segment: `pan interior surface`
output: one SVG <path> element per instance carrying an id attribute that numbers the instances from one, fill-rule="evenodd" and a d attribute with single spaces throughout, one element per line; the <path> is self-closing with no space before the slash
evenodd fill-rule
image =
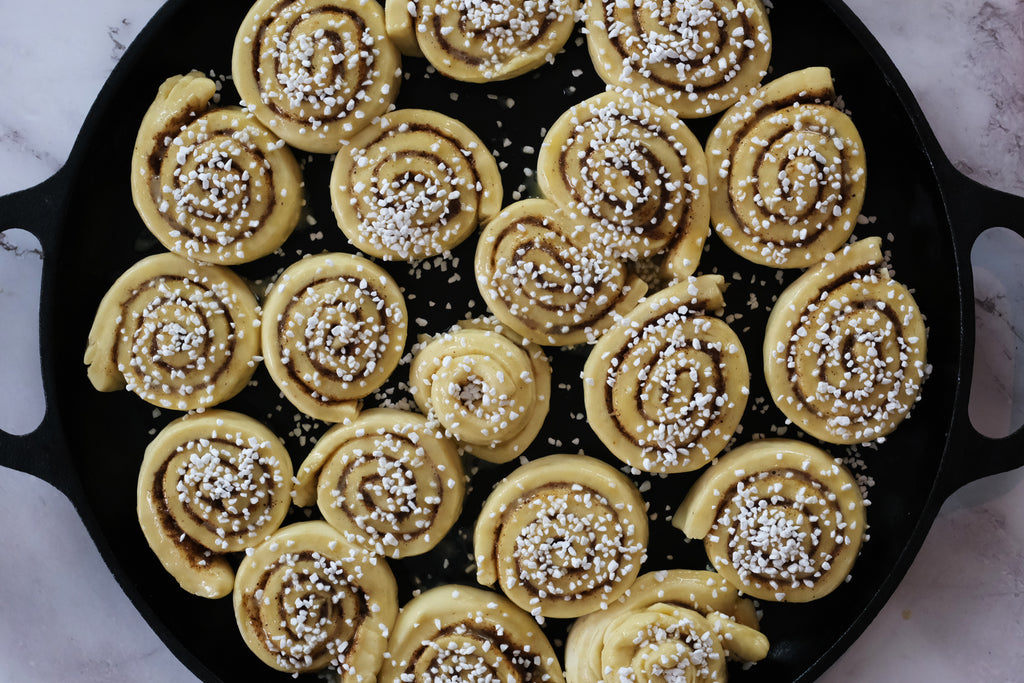
<path id="1" fill-rule="evenodd" d="M 271 671 L 247 650 L 238 633 L 229 600 L 209 601 L 186 594 L 162 568 L 142 536 L 135 514 L 136 480 L 145 445 L 178 414 L 157 410 L 127 392 L 100 394 L 92 389 L 81 361 L 95 308 L 111 282 L 134 262 L 161 249 L 137 216 L 129 189 L 130 158 L 138 125 L 164 78 L 193 70 L 229 75 L 231 43 L 248 3 L 177 2 L 156 30 L 147 30 L 97 104 L 76 151 L 67 211 L 50 264 L 53 275 L 50 298 L 43 302 L 43 333 L 49 340 L 50 400 L 58 415 L 82 497 L 77 503 L 121 583 L 163 639 L 202 677 L 211 680 L 291 680 L 291 676 Z M 828 597 L 809 604 L 763 604 L 762 628 L 773 645 L 767 659 L 748 670 L 730 669 L 731 681 L 796 680 L 838 656 L 845 646 L 844 633 L 861 618 L 926 517 L 955 406 L 961 349 L 961 302 L 953 243 L 928 153 L 890 81 L 855 36 L 825 3 L 779 3 L 770 15 L 774 47 L 771 77 L 809 66 L 827 65 L 864 141 L 868 160 L 868 186 L 864 214 L 876 220 L 857 226 L 855 236 L 881 235 L 896 277 L 912 289 L 928 320 L 931 376 L 910 418 L 877 448 L 826 447 L 836 456 L 856 455 L 870 479 L 870 537 L 848 583 Z M 570 106 L 605 88 L 591 68 L 583 36 L 577 31 L 555 63 L 506 83 L 463 85 L 428 72 L 424 60 L 406 58 L 397 106 L 434 109 L 464 121 L 504 160 L 505 204 L 536 192 L 535 182 L 523 169 L 533 169 L 544 131 Z M 743 262 L 712 236 L 699 272 L 721 272 L 730 283 L 725 307 L 752 363 L 751 396 L 737 443 L 777 434 L 786 421 L 767 396 L 760 364 L 762 335 L 773 297 L 799 273 L 777 271 Z M 415 298 L 408 301 L 411 324 L 409 336 L 443 330 L 461 318 L 486 312 L 472 278 L 474 238 L 457 248 L 445 269 L 384 265 Z M 393 563 L 403 604 L 417 590 L 448 582 L 475 584 L 471 542 L 475 516 L 492 485 L 519 463 L 497 466 L 468 458 L 472 479 L 461 519 L 446 539 L 429 554 Z M 303 163 L 309 214 L 283 248 L 283 252 L 236 269 L 250 279 L 267 282 L 302 254 L 352 250 L 335 224 L 327 191 L 331 165 L 329 156 L 296 153 Z M 579 376 L 587 349 L 549 350 L 554 369 L 552 407 L 544 429 L 526 457 L 580 451 L 618 465 L 582 420 L 583 402 Z M 706 567 L 704 549 L 670 526 L 671 515 L 697 474 L 633 477 L 638 484 L 648 483 L 652 540 L 644 570 Z M 261 367 L 252 386 L 221 407 L 241 411 L 264 422 L 283 438 L 297 467 L 327 425 L 295 414 Z M 407 367 L 402 365 L 382 392 L 365 403 L 402 398 Z M 550 619 L 545 628 L 560 653 L 569 622 Z M 689 122 L 703 142 L 714 120 Z M 811 440 L 789 425 L 786 436 Z M 225 83 L 224 100 L 235 97 L 229 80 Z M 305 519 L 305 512 L 293 510 L 290 520 Z M 462 281 L 448 283 L 456 271 Z"/>

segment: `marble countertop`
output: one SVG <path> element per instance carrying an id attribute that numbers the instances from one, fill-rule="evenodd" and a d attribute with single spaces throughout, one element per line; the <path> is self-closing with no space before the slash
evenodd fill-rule
<path id="1" fill-rule="evenodd" d="M 947 500 L 907 576 L 876 620 L 821 680 L 830 683 L 882 680 L 1017 681 L 1024 670 L 1024 511 L 1024 469 L 972 483 Z M 69 501 L 52 487 L 27 475 L 0 467 L 0 606 L 0 681 L 195 680 L 138 615 L 104 564 Z M 947 154 L 970 178 L 1024 196 L 1024 5 L 1017 0 L 847 0 L 893 58 L 916 95 Z M 29 187 L 53 174 L 65 161 L 92 101 L 125 48 L 159 6 L 161 0 L 38 0 L 4 7 L 0 29 L 0 123 L 0 195 Z M 979 338 L 971 412 L 976 426 L 987 435 L 1007 434 L 1024 419 L 1024 243 L 1013 234 L 992 231 L 976 244 L 974 256 Z M 0 403 L 0 428 L 13 433 L 31 432 L 43 414 L 36 320 L 41 253 L 34 238 L 21 231 L 0 233 Z M 0 214 L 0 230 L 19 227 Z"/>

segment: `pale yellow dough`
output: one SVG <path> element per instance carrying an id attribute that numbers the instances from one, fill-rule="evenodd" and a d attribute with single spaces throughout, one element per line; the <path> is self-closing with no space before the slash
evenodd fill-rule
<path id="1" fill-rule="evenodd" d="M 474 542 L 478 582 L 486 587 L 497 582 L 501 590 L 517 605 L 537 617 L 574 618 L 605 608 L 629 590 L 646 556 L 648 529 L 646 506 L 634 483 L 613 467 L 586 455 L 555 454 L 521 465 L 496 486 L 485 502 L 475 525 Z M 578 570 L 564 571 L 569 562 Z"/>
<path id="2" fill-rule="evenodd" d="M 216 409 L 188 415 L 169 423 L 147 446 L 138 478 L 137 513 L 145 538 L 165 568 L 186 591 L 203 597 L 218 598 L 232 593 L 235 575 L 226 554 L 257 546 L 278 529 L 290 509 L 293 467 L 288 452 L 272 431 L 259 422 L 240 413 Z"/>
<path id="3" fill-rule="evenodd" d="M 130 390 L 149 403 L 162 408 L 185 411 L 212 407 L 236 395 L 245 387 L 258 365 L 260 349 L 260 307 L 245 282 L 227 267 L 195 264 L 177 255 L 165 253 L 147 257 L 132 266 L 114 282 L 101 301 L 89 334 L 84 359 L 92 385 L 100 391 Z"/>
<path id="4" fill-rule="evenodd" d="M 408 323 L 404 299 L 398 285 L 385 270 L 365 258 L 343 253 L 326 253 L 301 259 L 285 270 L 267 292 L 263 313 L 262 332 L 265 363 L 271 377 L 291 403 L 305 414 L 329 422 L 343 422 L 353 418 L 359 410 L 359 401 L 382 385 L 396 368 L 404 350 Z"/>
<path id="5" fill-rule="evenodd" d="M 779 602 L 807 602 L 821 598 L 838 588 L 848 577 L 862 545 L 867 527 L 863 497 L 855 477 L 836 459 L 816 446 L 790 439 L 765 439 L 745 444 L 725 454 L 709 467 L 689 490 L 671 522 L 689 538 L 703 540 L 711 564 L 728 582 L 747 595 L 763 600 Z"/>
<path id="6" fill-rule="evenodd" d="M 864 147 L 854 122 L 834 104 L 836 97 L 829 69 L 813 67 L 782 75 L 724 113 L 706 142 L 706 153 L 711 183 L 711 221 L 724 243 L 741 256 L 754 263 L 782 268 L 807 268 L 841 246 L 852 233 L 864 202 L 866 183 L 866 163 Z"/>
<path id="7" fill-rule="evenodd" d="M 766 382 L 774 403 L 798 428 L 823 441 L 840 444 L 864 443 L 886 437 L 907 417 L 918 398 L 927 374 L 925 321 L 909 289 L 890 277 L 883 261 L 880 238 L 870 236 L 828 256 L 785 289 L 773 307 L 765 334 L 763 353 Z"/>
<path id="8" fill-rule="evenodd" d="M 589 239 L 586 228 L 547 199 L 527 199 L 508 206 L 480 232 L 474 266 L 478 288 L 489 308 L 500 322 L 532 342 L 544 346 L 567 346 L 596 340 L 614 321 L 616 315 L 630 311 L 647 291 L 647 285 L 616 258 L 607 254 Z"/>
<path id="9" fill-rule="evenodd" d="M 674 473 L 695 470 L 710 462 L 726 445 L 736 431 L 748 401 L 750 375 L 745 353 L 738 337 L 725 321 L 712 314 L 723 307 L 724 279 L 716 274 L 688 279 L 651 295 L 604 333 L 591 350 L 583 371 L 583 391 L 588 422 L 607 448 L 622 461 L 645 472 Z"/>
<path id="10" fill-rule="evenodd" d="M 475 683 L 563 683 L 561 667 L 550 643 L 538 623 L 529 615 L 503 596 L 490 591 L 459 585 L 444 585 L 427 590 L 404 605 L 393 630 L 383 668 L 379 677 L 380 681 L 471 681 Z"/>
<path id="11" fill-rule="evenodd" d="M 196 261 L 226 265 L 245 263 L 270 254 L 284 243 L 296 226 L 304 203 L 302 173 L 290 149 L 248 112 L 238 107 L 217 107 L 211 103 L 217 91 L 215 82 L 195 72 L 166 79 L 144 117 L 137 136 L 132 159 L 131 189 L 135 205 L 146 226 L 168 250 Z"/>
<path id="12" fill-rule="evenodd" d="M 682 118 L 705 117 L 722 111 L 757 87 L 767 72 L 772 50 L 772 39 L 767 15 L 760 0 L 678 0 L 671 2 L 644 0 L 589 0 L 585 20 L 589 52 L 596 71 L 609 85 L 636 90 L 646 98 L 675 112 Z"/>
<path id="13" fill-rule="evenodd" d="M 387 260 L 417 261 L 449 252 L 474 232 L 480 222 L 490 219 L 500 210 L 503 194 L 501 177 L 494 157 L 477 135 L 459 121 L 434 111 L 403 109 L 387 113 L 354 136 L 345 152 L 337 156 L 331 177 L 330 196 L 338 225 L 352 244 L 365 253 Z"/>
<path id="14" fill-rule="evenodd" d="M 453 526 L 462 510 L 465 476 L 454 442 L 436 431 L 422 415 L 397 409 L 377 408 L 364 411 L 349 423 L 335 425 L 320 438 L 303 463 L 296 477 L 295 503 L 301 506 L 317 505 L 324 518 L 351 542 L 383 556 L 398 558 L 420 555 L 434 548 Z"/>
<path id="15" fill-rule="evenodd" d="M 289 673 L 315 672 L 329 667 L 335 670 L 340 683 L 365 683 L 374 681 L 383 661 L 388 635 L 397 617 L 396 581 L 386 562 L 364 550 L 349 544 L 341 534 L 324 521 L 310 521 L 284 526 L 243 560 L 238 570 L 233 595 L 233 604 L 237 625 L 247 646 L 269 667 Z"/>
<path id="16" fill-rule="evenodd" d="M 543 194 L 586 225 L 593 241 L 629 261 L 663 254 L 663 275 L 669 279 L 689 276 L 696 270 L 705 242 L 710 233 L 710 198 L 707 167 L 703 147 L 682 121 L 668 111 L 642 100 L 634 93 L 608 91 L 592 97 L 569 109 L 556 121 L 546 135 L 538 156 L 538 180 Z"/>
<path id="17" fill-rule="evenodd" d="M 294 148 L 317 153 L 336 153 L 354 134 L 388 109 L 397 95 L 401 79 L 401 53 L 387 36 L 383 10 L 377 2 L 364 0 L 258 0 L 250 9 L 237 32 L 232 53 L 232 74 L 234 83 L 242 99 L 258 119 Z"/>
<path id="18" fill-rule="evenodd" d="M 410 385 L 413 396 L 421 411 L 433 418 L 468 452 L 484 460 L 499 463 L 507 462 L 523 453 L 539 433 L 549 409 L 551 388 L 551 366 L 543 350 L 490 319 L 461 321 L 456 327 L 427 341 L 414 357 L 410 369 Z"/>
<path id="19" fill-rule="evenodd" d="M 552 60 L 568 39 L 575 24 L 580 0 L 409 0 L 386 0 L 387 33 L 403 53 L 410 56 L 425 57 L 441 74 L 458 81 L 484 83 L 509 79 L 535 69 Z"/>

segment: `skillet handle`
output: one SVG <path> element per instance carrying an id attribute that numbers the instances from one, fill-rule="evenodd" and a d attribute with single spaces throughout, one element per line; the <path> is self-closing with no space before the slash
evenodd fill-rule
<path id="1" fill-rule="evenodd" d="M 31 188 L 0 197 L 0 230 L 19 228 L 31 233 L 39 240 L 44 258 L 42 285 L 42 296 L 46 296 L 48 273 L 55 268 L 55 247 L 58 230 L 69 187 L 69 176 L 65 167 L 43 182 Z M 56 442 L 54 411 L 45 396 L 46 381 L 44 376 L 44 414 L 40 425 L 28 434 L 16 435 L 0 430 L 0 464 L 41 478 L 66 493 L 70 490 L 70 476 L 60 456 L 62 446 Z M 46 341 L 38 337 L 44 346 Z"/>
<path id="2" fill-rule="evenodd" d="M 971 251 L 976 240 L 983 232 L 993 227 L 1007 228 L 1024 237 L 1024 198 L 988 187 L 969 178 L 955 169 L 949 161 L 943 158 L 936 167 L 946 193 L 947 206 L 954 228 L 954 239 L 965 296 L 974 299 L 973 274 L 971 263 Z M 948 495 L 964 485 L 978 479 L 1024 466 L 1024 427 L 1008 436 L 1000 439 L 990 438 L 978 432 L 970 422 L 967 412 L 967 401 L 963 400 L 954 421 L 949 460 L 943 471 L 944 494 Z M 971 328 L 964 330 L 966 339 L 974 340 L 973 317 L 964 322 Z M 965 374 L 971 372 L 969 357 L 964 365 Z"/>

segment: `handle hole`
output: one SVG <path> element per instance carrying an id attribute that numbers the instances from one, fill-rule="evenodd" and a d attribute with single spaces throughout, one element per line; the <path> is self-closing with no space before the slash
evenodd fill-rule
<path id="1" fill-rule="evenodd" d="M 1014 432 L 1024 423 L 1024 311 L 1024 238 L 1009 229 L 998 227 L 988 229 L 979 236 L 972 247 L 971 256 L 974 278 L 976 320 L 975 356 L 969 405 L 970 420 L 977 431 L 991 438 L 1002 438 Z"/>
<path id="2" fill-rule="evenodd" d="M 30 233 L 21 229 L 11 229 L 0 233 L 0 349 L 4 350 L 0 355 L 0 387 L 4 388 L 0 403 L 0 428 L 11 434 L 25 434 L 34 430 L 42 420 L 45 410 L 45 403 L 41 375 L 39 332 L 39 314 L 40 292 L 43 257 L 40 242 Z"/>

